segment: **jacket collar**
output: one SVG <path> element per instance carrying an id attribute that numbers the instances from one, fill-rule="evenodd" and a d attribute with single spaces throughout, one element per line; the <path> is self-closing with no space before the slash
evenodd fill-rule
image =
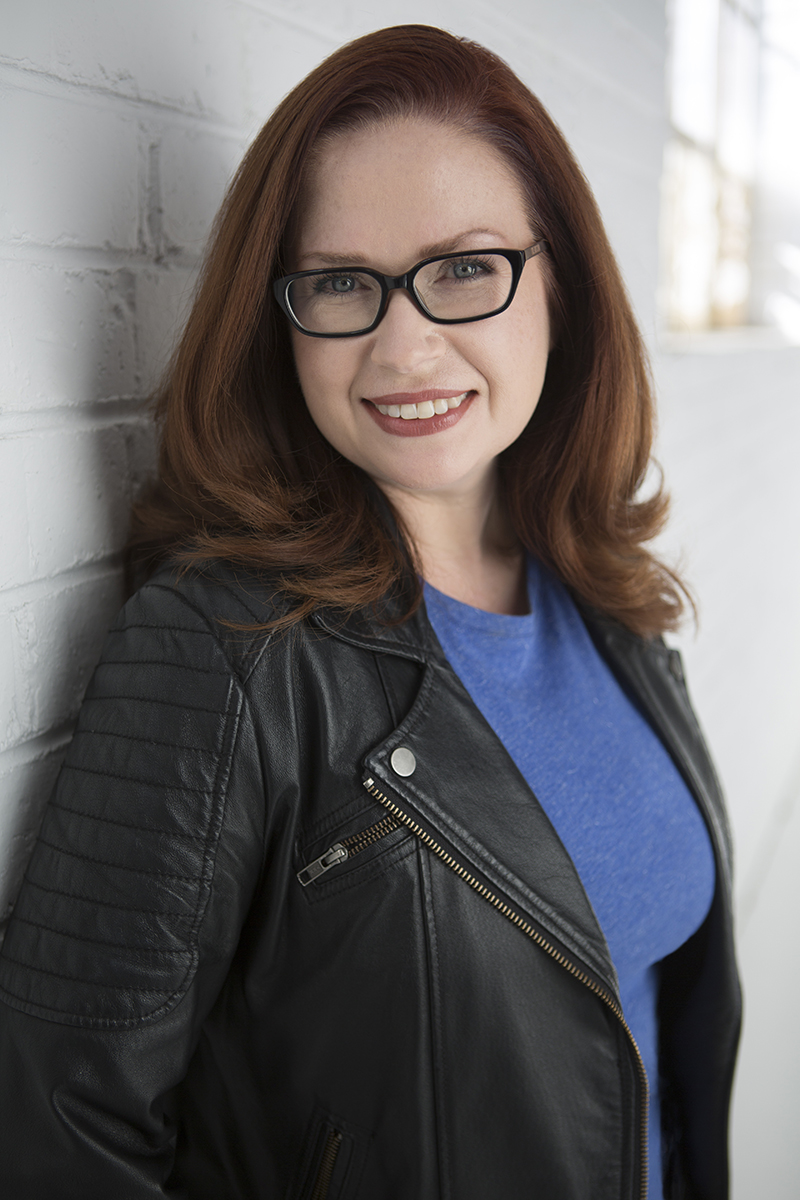
<path id="1" fill-rule="evenodd" d="M 366 608 L 349 615 L 333 607 L 319 609 L 311 616 L 312 623 L 339 639 L 363 648 L 395 654 L 421 662 L 446 663 L 446 658 L 427 615 L 424 600 L 410 617 L 404 617 L 408 604 L 408 597 L 399 589 L 383 599 L 379 609 Z M 614 620 L 576 599 L 576 604 L 593 640 L 605 658 L 616 657 L 617 653 L 639 653 L 647 643 Z M 664 646 L 658 638 L 653 644 Z"/>
<path id="2" fill-rule="evenodd" d="M 446 659 L 428 618 L 423 601 L 412 615 L 404 619 L 403 614 L 407 611 L 408 601 L 401 593 L 394 593 L 383 599 L 379 612 L 368 607 L 350 615 L 333 608 L 318 609 L 311 617 L 312 623 L 339 639 L 363 648 L 402 656 L 421 663 L 434 662 L 444 664 Z"/>

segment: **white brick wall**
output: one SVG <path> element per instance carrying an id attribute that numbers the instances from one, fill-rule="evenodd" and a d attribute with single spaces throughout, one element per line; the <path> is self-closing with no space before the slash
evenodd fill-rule
<path id="1" fill-rule="evenodd" d="M 4 5 L 0 26 L 0 496 L 3 514 L 0 568 L 0 916 L 12 900 L 90 669 L 121 597 L 120 560 L 130 502 L 153 457 L 144 404 L 180 323 L 206 232 L 242 149 L 280 97 L 339 42 L 378 26 L 413 20 L 435 23 L 483 41 L 504 56 L 543 99 L 569 137 L 595 189 L 647 336 L 654 342 L 659 178 L 664 131 L 665 12 L 662 0 L 430 0 L 201 0 L 28 0 Z M 750 1012 L 736 1125 L 737 1200 L 793 1197 L 800 1166 L 782 1115 L 797 1110 L 800 1042 L 786 997 L 797 994 L 798 959 L 786 950 L 796 939 L 785 913 L 798 899 L 792 848 L 800 849 L 798 730 L 800 726 L 800 581 L 797 564 L 798 351 L 657 358 L 663 397 L 661 452 L 676 498 L 676 521 L 663 544 L 675 554 L 683 546 L 705 617 L 698 640 L 683 638 L 694 691 L 730 796 L 739 852 L 744 965 Z"/>

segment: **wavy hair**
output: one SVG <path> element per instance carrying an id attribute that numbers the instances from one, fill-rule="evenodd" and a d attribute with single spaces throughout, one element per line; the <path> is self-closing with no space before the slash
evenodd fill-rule
<path id="1" fill-rule="evenodd" d="M 338 49 L 286 96 L 250 146 L 218 214 L 189 319 L 156 398 L 161 434 L 158 480 L 135 508 L 130 553 L 140 570 L 171 554 L 186 567 L 217 559 L 267 572 L 291 603 L 278 624 L 300 620 L 321 604 L 352 612 L 393 593 L 405 596 L 405 616 L 417 607 L 421 594 L 413 545 L 368 476 L 331 448 L 310 419 L 294 370 L 288 325 L 273 299 L 271 282 L 287 270 L 286 246 L 303 197 L 303 183 L 321 145 L 341 132 L 408 116 L 430 118 L 482 137 L 502 154 L 522 184 L 534 233 L 550 245 L 545 274 L 556 338 L 540 400 L 525 431 L 500 457 L 500 480 L 518 539 L 582 600 L 646 637 L 675 626 L 682 610 L 682 584 L 644 546 L 662 527 L 668 503 L 661 487 L 643 500 L 639 494 L 650 459 L 653 413 L 649 376 L 641 339 L 590 188 L 558 128 L 537 99 L 502 60 L 484 47 L 433 27 L 407 25 L 373 32 Z"/>

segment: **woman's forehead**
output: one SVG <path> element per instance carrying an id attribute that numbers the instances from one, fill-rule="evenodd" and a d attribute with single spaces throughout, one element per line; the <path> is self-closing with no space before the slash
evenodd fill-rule
<path id="1" fill-rule="evenodd" d="M 458 127 L 416 118 L 407 118 L 334 135 L 319 149 L 308 174 L 297 225 L 295 269 L 306 269 L 310 258 L 322 258 L 321 266 L 345 256 L 352 265 L 384 248 L 413 245 L 419 258 L 460 248 L 464 237 L 474 234 L 477 246 L 504 245 L 510 235 L 524 236 L 530 227 L 519 181 L 501 154 L 485 139 Z"/>

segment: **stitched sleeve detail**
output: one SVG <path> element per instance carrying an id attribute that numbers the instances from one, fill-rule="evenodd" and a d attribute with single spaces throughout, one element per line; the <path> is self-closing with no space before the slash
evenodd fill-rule
<path id="1" fill-rule="evenodd" d="M 193 840 L 204 840 L 201 835 L 190 832 L 182 832 L 171 830 L 162 830 L 154 828 L 146 827 L 138 823 L 120 821 L 104 816 L 72 808 L 68 808 L 62 805 L 58 805 L 53 802 L 53 807 L 59 808 L 76 816 L 118 826 L 122 828 L 142 832 L 145 828 L 148 833 L 159 834 L 175 837 L 182 837 Z"/>
<path id="2" fill-rule="evenodd" d="M 199 932 L 212 890 L 216 850 L 225 812 L 227 784 L 242 704 L 242 687 L 214 630 L 200 612 L 167 588 L 148 588 L 131 600 L 110 637 L 91 683 L 74 738 L 54 792 L 0 956 L 0 996 L 12 1006 L 56 1022 L 106 1029 L 122 1028 L 157 1019 L 174 1007 L 185 993 L 197 969 Z"/>

